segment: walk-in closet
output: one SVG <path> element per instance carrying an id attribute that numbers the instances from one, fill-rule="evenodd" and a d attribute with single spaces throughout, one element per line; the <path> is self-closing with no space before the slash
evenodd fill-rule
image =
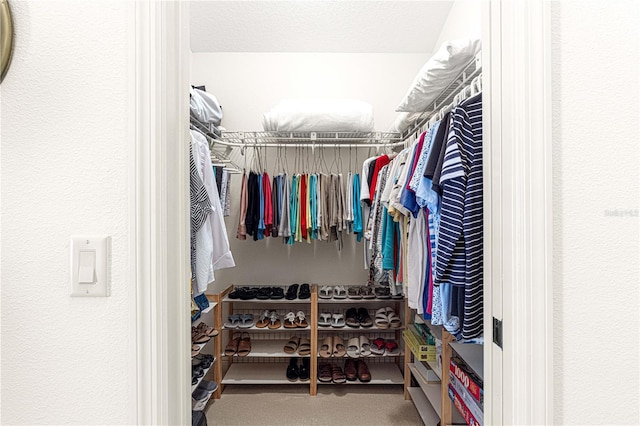
<path id="1" fill-rule="evenodd" d="M 481 1 L 197 1 L 190 4 L 189 112 L 190 210 L 191 281 L 192 307 L 191 335 L 193 424 L 369 424 L 484 425 L 484 338 L 497 335 L 486 329 L 483 286 L 484 262 L 483 90 L 487 76 L 483 67 Z"/>

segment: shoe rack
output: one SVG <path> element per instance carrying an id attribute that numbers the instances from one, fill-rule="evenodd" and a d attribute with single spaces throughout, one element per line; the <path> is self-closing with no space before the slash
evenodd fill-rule
<path id="1" fill-rule="evenodd" d="M 403 385 L 405 381 L 403 374 L 404 368 L 404 355 L 403 340 L 405 300 L 388 298 L 356 299 L 319 298 L 319 285 L 311 284 L 311 298 L 287 300 L 234 299 L 229 296 L 235 286 L 230 286 L 218 295 L 219 307 L 217 321 L 221 325 L 220 342 L 216 344 L 217 356 L 222 362 L 216 363 L 216 377 L 220 378 L 220 386 L 218 392 L 223 392 L 226 385 L 263 384 L 287 384 L 308 386 L 310 396 L 316 395 L 318 385 L 326 386 L 330 384 L 318 381 L 318 362 L 327 363 L 343 367 L 348 356 L 324 358 L 318 354 L 319 346 L 326 336 L 341 336 L 346 347 L 350 338 L 366 335 L 372 344 L 375 339 L 380 337 L 388 341 L 395 341 L 398 346 L 397 353 L 389 353 L 359 357 L 367 363 L 372 379 L 365 383 L 358 381 L 347 381 L 347 384 L 368 384 Z M 229 316 L 237 314 L 252 314 L 256 322 L 265 310 L 274 310 L 278 313 L 280 321 L 284 322 L 285 313 L 302 310 L 306 316 L 309 326 L 304 328 L 260 328 L 255 325 L 244 328 L 227 327 L 226 323 L 230 326 Z M 334 327 L 317 325 L 321 312 L 328 312 L 345 315 L 349 308 L 365 308 L 374 323 L 371 327 Z M 310 377 L 308 381 L 289 381 L 286 376 L 287 367 L 292 357 L 309 359 Z M 246 356 L 232 355 L 225 355 L 225 347 L 234 339 L 234 333 L 245 333 L 251 343 L 251 349 Z M 284 351 L 285 345 L 293 335 L 310 339 L 310 355 L 291 354 Z M 376 311 L 381 308 L 392 308 L 401 322 L 394 328 L 375 325 Z"/>
<path id="2" fill-rule="evenodd" d="M 218 315 L 219 307 L 217 295 L 206 295 L 209 302 L 209 306 L 200 312 L 200 316 L 196 320 L 192 321 L 192 327 L 199 328 L 203 323 L 207 328 L 217 330 L 218 332 L 215 336 L 211 336 L 209 340 L 201 343 L 192 343 L 192 359 L 199 355 L 210 355 L 214 356 L 212 364 L 204 370 L 204 374 L 198 378 L 195 384 L 192 383 L 191 390 L 192 394 L 196 390 L 203 380 L 212 380 L 219 384 L 218 376 L 216 372 L 219 367 L 217 352 L 219 347 L 220 335 L 217 325 L 219 324 Z M 218 399 L 220 394 L 219 389 L 215 391 L 209 398 Z M 207 399 L 205 406 L 210 402 Z"/>
<path id="3" fill-rule="evenodd" d="M 277 384 L 291 384 L 309 386 L 310 395 L 315 395 L 317 390 L 316 383 L 317 366 L 315 357 L 317 334 L 317 294 L 315 285 L 310 285 L 310 296 L 307 300 L 296 298 L 292 300 L 281 299 L 277 300 L 268 300 L 253 299 L 247 300 L 233 299 L 228 295 L 235 289 L 232 285 L 219 295 L 221 303 L 220 316 L 221 325 L 225 323 L 225 318 L 235 314 L 251 314 L 257 322 L 264 311 L 276 311 L 281 325 L 277 328 L 260 328 L 256 325 L 245 328 L 231 328 L 223 325 L 219 350 L 219 358 L 224 361 L 219 363 L 222 391 L 226 385 Z M 309 359 L 309 381 L 291 381 L 285 376 L 291 357 L 299 358 L 298 364 L 302 363 L 301 358 Z M 251 348 L 247 356 L 225 355 L 225 350 L 235 333 L 245 333 L 250 338 Z M 300 355 L 297 351 L 293 353 L 285 353 L 284 348 L 292 336 L 309 339 L 309 355 Z M 288 312 L 296 313 L 303 310 L 308 326 L 304 327 L 284 328 L 285 317 Z"/>
<path id="4" fill-rule="evenodd" d="M 482 380 L 483 372 L 483 344 L 460 343 L 456 342 L 456 338 L 440 325 L 433 325 L 427 320 L 419 320 L 429 328 L 431 335 L 441 342 L 441 352 L 434 358 L 422 359 L 424 354 L 413 354 L 408 345 L 404 357 L 405 367 L 405 399 L 412 400 L 425 424 L 444 424 L 461 425 L 475 423 L 468 417 L 472 411 L 481 423 L 482 410 L 475 401 L 466 394 L 454 404 L 450 396 L 449 386 L 451 382 L 450 373 L 450 363 L 452 358 L 461 360 L 465 366 Z M 416 317 L 416 311 L 407 307 L 405 315 L 408 323 Z M 476 409 L 470 411 L 467 405 Z"/>

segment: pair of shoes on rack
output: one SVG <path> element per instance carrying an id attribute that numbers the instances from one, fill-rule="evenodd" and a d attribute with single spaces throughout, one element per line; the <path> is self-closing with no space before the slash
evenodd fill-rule
<path id="1" fill-rule="evenodd" d="M 241 333 L 239 332 L 235 332 L 232 339 L 228 343 L 225 348 L 224 352 L 226 356 L 232 356 L 237 355 L 243 357 L 248 355 L 251 351 L 251 342 L 249 334 L 246 332 Z"/>
<path id="2" fill-rule="evenodd" d="M 289 340 L 284 346 L 283 351 L 288 354 L 293 354 L 297 352 L 300 356 L 305 356 L 310 354 L 310 342 L 308 338 L 304 337 L 292 336 Z"/>
<path id="3" fill-rule="evenodd" d="M 288 300 L 292 300 L 299 299 L 303 300 L 305 299 L 309 299 L 311 295 L 310 286 L 307 282 L 301 285 L 296 283 L 288 287 L 285 297 Z"/>
<path id="4" fill-rule="evenodd" d="M 371 354 L 377 355 L 396 356 L 400 354 L 400 348 L 395 340 L 385 340 L 378 336 L 371 344 Z"/>
<path id="5" fill-rule="evenodd" d="M 260 300 L 282 300 L 285 296 L 283 287 L 259 287 L 257 293 L 256 298 Z"/>
<path id="6" fill-rule="evenodd" d="M 286 376 L 289 381 L 294 382 L 298 380 L 303 381 L 308 381 L 310 377 L 310 358 L 301 358 L 301 362 L 298 366 L 298 358 L 291 358 L 288 366 L 286 370 Z"/>
<path id="7" fill-rule="evenodd" d="M 337 285 L 332 287 L 324 285 L 320 289 L 318 295 L 319 298 L 324 299 L 332 299 L 330 298 L 339 299 L 346 299 L 347 291 L 344 285 Z"/>
<path id="8" fill-rule="evenodd" d="M 339 336 L 326 336 L 320 345 L 319 352 L 318 351 L 319 356 L 323 358 L 336 357 L 344 357 L 346 353 L 346 349 L 344 344 L 344 340 Z"/>
<path id="9" fill-rule="evenodd" d="M 348 340 L 347 348 L 346 349 L 348 357 L 353 358 L 365 357 L 371 355 L 371 346 L 369 340 L 366 336 L 362 335 L 358 337 L 353 337 Z"/>
<path id="10" fill-rule="evenodd" d="M 284 328 L 307 328 L 309 325 L 304 312 L 299 310 L 295 315 L 291 310 L 285 317 Z"/>
<path id="11" fill-rule="evenodd" d="M 239 328 L 246 329 L 255 326 L 254 314 L 233 314 L 228 316 L 228 321 L 224 323 L 224 327 L 228 329 Z"/>
<path id="12" fill-rule="evenodd" d="M 265 310 L 261 315 L 260 319 L 254 325 L 258 328 L 262 328 L 277 329 L 281 327 L 282 325 L 279 314 L 274 310 Z"/>
<path id="13" fill-rule="evenodd" d="M 346 382 L 346 377 L 342 369 L 339 365 L 335 364 L 323 363 L 318 364 L 318 381 L 325 383 L 329 383 L 342 384 Z"/>
<path id="14" fill-rule="evenodd" d="M 346 318 L 345 322 L 347 326 L 354 328 L 362 327 L 364 328 L 368 328 L 373 326 L 373 322 L 366 308 L 349 308 L 345 314 Z"/>
<path id="15" fill-rule="evenodd" d="M 377 310 L 375 314 L 375 325 L 380 329 L 386 329 L 390 328 L 395 329 L 400 328 L 402 324 L 400 319 L 393 309 L 394 308 L 388 307 L 384 307 Z"/>
<path id="16" fill-rule="evenodd" d="M 345 362 L 344 373 L 346 380 L 351 381 L 359 380 L 364 383 L 371 382 L 371 374 L 367 365 L 364 361 L 359 359 L 358 360 L 348 359 Z"/>

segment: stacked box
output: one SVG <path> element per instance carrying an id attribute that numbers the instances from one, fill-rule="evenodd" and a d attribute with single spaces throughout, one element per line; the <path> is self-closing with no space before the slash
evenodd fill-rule
<path id="1" fill-rule="evenodd" d="M 448 388 L 448 394 L 454 405 L 465 421 L 469 426 L 482 426 L 482 420 L 478 421 L 471 411 L 460 397 L 451 384 L 450 384 Z"/>
<path id="2" fill-rule="evenodd" d="M 435 345 L 427 345 L 426 342 L 422 341 L 419 336 L 414 333 L 411 329 L 406 329 L 408 330 L 403 331 L 403 335 L 406 347 L 408 347 L 414 355 L 419 361 L 436 361 L 436 350 Z"/>

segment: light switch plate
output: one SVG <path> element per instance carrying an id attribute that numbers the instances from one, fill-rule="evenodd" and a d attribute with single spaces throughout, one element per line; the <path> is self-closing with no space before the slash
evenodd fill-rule
<path id="1" fill-rule="evenodd" d="M 71 237 L 70 251 L 71 259 L 71 297 L 104 297 L 109 296 L 109 281 L 110 237 L 105 235 L 76 235 Z"/>

